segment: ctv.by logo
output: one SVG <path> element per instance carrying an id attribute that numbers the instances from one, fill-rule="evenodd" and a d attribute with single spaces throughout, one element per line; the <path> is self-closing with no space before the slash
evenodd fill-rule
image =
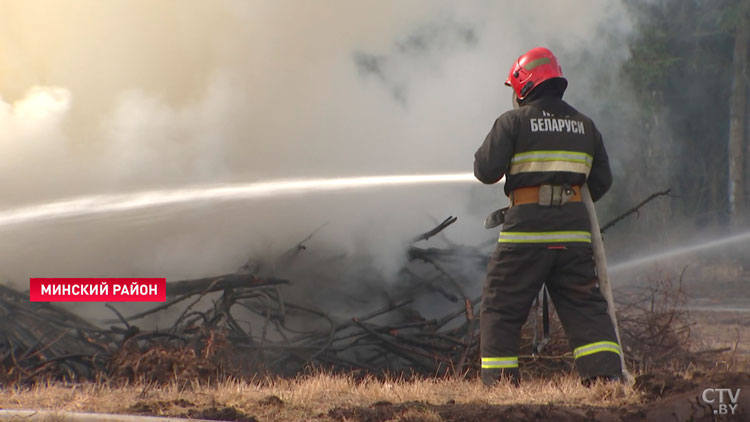
<path id="1" fill-rule="evenodd" d="M 734 415 L 738 405 L 738 400 L 741 389 L 739 388 L 735 390 L 724 388 L 708 388 L 703 391 L 701 397 L 703 402 L 711 406 L 715 415 Z"/>

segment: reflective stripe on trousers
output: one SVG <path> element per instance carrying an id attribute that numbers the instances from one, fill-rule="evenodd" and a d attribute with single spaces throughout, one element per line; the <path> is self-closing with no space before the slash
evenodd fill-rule
<path id="1" fill-rule="evenodd" d="M 481 366 L 483 369 L 516 368 L 518 367 L 518 357 L 517 356 L 513 357 L 482 357 L 481 362 Z"/>
<path id="2" fill-rule="evenodd" d="M 574 349 L 573 353 L 575 358 L 576 359 L 596 353 L 603 352 L 612 352 L 620 355 L 620 347 L 617 343 L 610 341 L 601 341 L 599 342 L 587 344 Z"/>
<path id="3" fill-rule="evenodd" d="M 570 242 L 591 243 L 591 233 L 587 231 L 565 231 L 543 232 L 508 232 L 504 231 L 500 233 L 498 241 L 501 243 L 566 243 Z"/>

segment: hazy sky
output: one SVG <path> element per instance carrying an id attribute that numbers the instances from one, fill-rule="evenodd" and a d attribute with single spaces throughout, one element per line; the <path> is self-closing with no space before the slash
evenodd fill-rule
<path id="1" fill-rule="evenodd" d="M 497 116 L 508 108 L 510 91 L 502 84 L 514 58 L 538 44 L 554 48 L 571 83 L 568 98 L 591 108 L 606 107 L 606 100 L 590 92 L 586 76 L 593 68 L 616 67 L 627 55 L 626 37 L 630 27 L 619 1 L 581 0 L 564 2 L 534 1 L 294 1 L 84 0 L 58 1 L 0 0 L 0 210 L 77 195 L 233 181 L 248 181 L 290 177 L 352 176 L 394 173 L 471 172 L 474 153 Z M 161 213 L 0 229 L 0 277 L 20 282 L 33 275 L 161 275 L 187 277 L 232 270 L 252 252 L 273 255 L 274 248 L 283 250 L 325 221 L 330 221 L 319 242 L 372 256 L 385 267 L 395 267 L 404 239 L 433 225 L 428 213 L 440 219 L 452 214 L 461 217 L 454 230 L 459 237 L 488 235 L 479 228 L 484 214 L 501 204 L 486 200 L 499 192 L 479 185 L 473 188 L 418 188 L 236 204 L 230 207 L 198 206 L 180 213 Z"/>

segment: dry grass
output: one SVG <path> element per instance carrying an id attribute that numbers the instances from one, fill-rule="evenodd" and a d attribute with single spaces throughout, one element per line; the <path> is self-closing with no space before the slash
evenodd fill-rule
<path id="1" fill-rule="evenodd" d="M 488 390 L 477 380 L 424 379 L 407 381 L 366 379 L 359 380 L 343 375 L 316 374 L 290 379 L 267 379 L 256 382 L 228 381 L 214 386 L 195 384 L 181 386 L 176 384 L 155 388 L 144 384 L 113 387 L 93 383 L 72 385 L 51 384 L 29 387 L 5 388 L 0 395 L 0 407 L 7 409 L 45 409 L 59 411 L 79 411 L 117 413 L 134 413 L 139 409 L 147 413 L 173 416 L 186 415 L 190 409 L 229 407 L 262 420 L 312 420 L 329 421 L 328 412 L 334 408 L 363 407 L 385 402 L 394 404 L 414 401 L 439 405 L 447 403 L 500 405 L 507 404 L 550 404 L 568 406 L 620 407 L 642 403 L 641 393 L 621 385 L 598 385 L 591 388 L 582 387 L 578 378 L 572 375 L 552 380 L 529 380 L 520 389 L 504 384 Z M 413 409 L 401 415 L 401 420 L 440 420 L 439 416 L 428 409 Z"/>

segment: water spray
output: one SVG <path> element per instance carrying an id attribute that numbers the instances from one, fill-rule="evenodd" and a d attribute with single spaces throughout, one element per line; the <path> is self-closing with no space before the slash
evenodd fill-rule
<path id="1" fill-rule="evenodd" d="M 613 273 L 655 262 L 657 261 L 707 249 L 723 246 L 744 241 L 750 241 L 750 232 L 743 233 L 722 238 L 706 241 L 695 245 L 671 249 L 667 251 L 644 257 L 632 259 L 628 261 L 616 264 L 609 267 L 609 271 Z"/>
<path id="2" fill-rule="evenodd" d="M 93 195 L 0 211 L 0 227 L 28 223 L 74 217 L 130 211 L 161 206 L 207 201 L 231 201 L 304 194 L 328 191 L 355 190 L 379 187 L 416 185 L 421 184 L 476 183 L 473 173 L 449 173 L 443 174 L 394 175 L 381 176 L 336 178 L 275 180 L 270 181 L 238 184 L 226 184 L 173 189 L 154 190 L 130 193 Z"/>

